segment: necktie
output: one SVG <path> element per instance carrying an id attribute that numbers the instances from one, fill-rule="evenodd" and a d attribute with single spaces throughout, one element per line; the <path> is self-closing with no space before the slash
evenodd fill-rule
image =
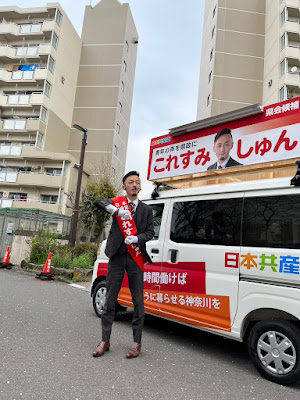
<path id="1" fill-rule="evenodd" d="M 218 169 L 222 169 L 222 166 L 220 165 L 219 164 Z"/>
<path id="2" fill-rule="evenodd" d="M 131 211 L 133 217 L 135 213 L 135 204 L 132 202 L 130 202 L 129 204 Z"/>

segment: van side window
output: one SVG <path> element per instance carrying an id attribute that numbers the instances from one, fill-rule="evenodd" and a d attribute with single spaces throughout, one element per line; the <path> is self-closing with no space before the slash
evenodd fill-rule
<path id="1" fill-rule="evenodd" d="M 160 230 L 162 217 L 164 206 L 164 204 L 150 204 L 150 207 L 151 205 L 153 211 L 154 227 L 154 232 L 155 232 L 153 240 L 154 239 L 158 239 Z"/>
<path id="2" fill-rule="evenodd" d="M 241 218 L 242 212 L 242 199 L 223 199 L 221 200 L 207 200 L 180 202 L 174 203 L 171 226 L 171 240 L 178 243 L 191 243 L 202 244 L 225 245 L 239 245 L 240 241 Z"/>
<path id="3" fill-rule="evenodd" d="M 287 195 L 285 196 L 271 196 L 265 197 L 245 198 L 243 220 L 242 245 L 245 246 L 282 248 L 300 248 L 300 195 Z"/>

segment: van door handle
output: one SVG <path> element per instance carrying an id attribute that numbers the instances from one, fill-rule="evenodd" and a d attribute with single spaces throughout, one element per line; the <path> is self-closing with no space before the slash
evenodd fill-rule
<path id="1" fill-rule="evenodd" d="M 151 249 L 151 253 L 158 254 L 159 254 L 159 249 L 153 248 Z"/>
<path id="2" fill-rule="evenodd" d="M 173 249 L 169 250 L 171 251 L 171 263 L 176 263 L 177 261 L 177 256 L 178 250 Z"/>

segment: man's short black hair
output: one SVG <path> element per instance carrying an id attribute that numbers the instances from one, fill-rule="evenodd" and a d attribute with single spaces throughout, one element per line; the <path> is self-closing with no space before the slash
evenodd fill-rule
<path id="1" fill-rule="evenodd" d="M 229 128 L 225 128 L 223 129 L 217 133 L 217 134 L 214 139 L 214 145 L 218 139 L 223 135 L 229 134 L 231 137 L 232 139 L 232 134 L 230 129 Z"/>
<path id="2" fill-rule="evenodd" d="M 140 177 L 139 172 L 135 171 L 130 171 L 125 175 L 124 176 L 122 182 L 123 180 L 123 184 L 124 184 L 126 179 L 130 176 L 134 175 L 139 177 L 139 175 Z"/>

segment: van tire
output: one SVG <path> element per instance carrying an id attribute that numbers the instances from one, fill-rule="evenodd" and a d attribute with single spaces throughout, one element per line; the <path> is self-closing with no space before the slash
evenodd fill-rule
<path id="1" fill-rule="evenodd" d="M 100 319 L 102 316 L 105 302 L 106 294 L 106 282 L 107 281 L 103 280 L 98 283 L 97 284 L 93 292 L 93 297 L 92 295 L 93 302 L 93 306 L 96 314 Z M 116 305 L 115 312 L 116 315 L 119 312 L 127 310 L 126 309 L 126 307 L 122 306 L 117 303 Z"/>
<path id="2" fill-rule="evenodd" d="M 275 320 L 260 321 L 253 326 L 248 339 L 248 350 L 250 358 L 254 365 L 261 375 L 269 380 L 282 385 L 290 385 L 297 382 L 300 378 L 300 330 L 297 326 L 286 320 Z"/>
<path id="3" fill-rule="evenodd" d="M 93 292 L 93 298 L 92 296 L 93 301 L 93 305 L 96 315 L 101 319 L 104 307 L 106 295 L 106 282 L 107 281 L 103 280 L 98 283 L 97 284 Z"/>

